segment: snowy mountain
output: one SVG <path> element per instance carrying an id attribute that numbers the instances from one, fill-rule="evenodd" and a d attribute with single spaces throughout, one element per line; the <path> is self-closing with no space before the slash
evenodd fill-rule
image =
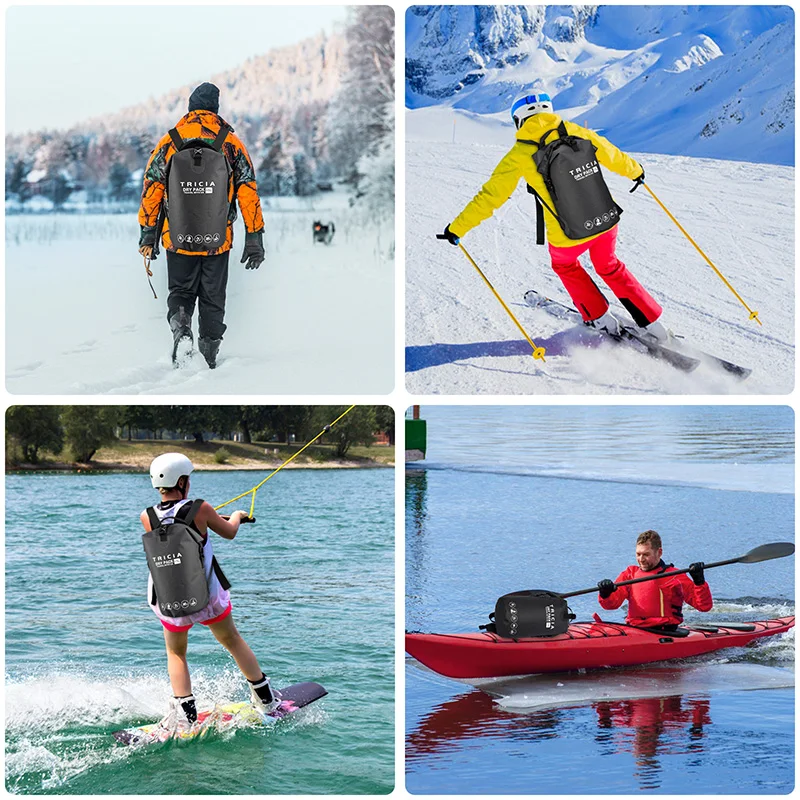
<path id="1" fill-rule="evenodd" d="M 508 108 L 522 92 L 548 91 L 563 116 L 600 130 L 623 149 L 782 164 L 794 164 L 794 14 L 789 6 L 506 6 L 414 6 L 406 14 L 406 101 L 409 109 L 436 105 L 480 115 L 493 115 L 509 126 Z"/>
<path id="2" fill-rule="evenodd" d="M 339 90 L 345 65 L 345 38 L 339 34 L 320 34 L 293 45 L 272 50 L 264 55 L 249 59 L 236 68 L 208 77 L 199 76 L 196 82 L 175 89 L 160 97 L 86 123 L 87 127 L 120 130 L 135 126 L 160 130 L 172 125 L 186 113 L 188 98 L 193 88 L 205 79 L 220 87 L 220 114 L 235 126 L 244 120 L 270 116 L 279 110 L 314 104 L 323 109 Z"/>

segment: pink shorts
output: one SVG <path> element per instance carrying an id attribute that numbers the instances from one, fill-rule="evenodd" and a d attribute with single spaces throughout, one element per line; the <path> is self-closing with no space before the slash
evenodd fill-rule
<path id="1" fill-rule="evenodd" d="M 202 621 L 198 624 L 209 626 L 221 621 L 231 614 L 232 610 L 232 604 L 229 602 L 226 609 L 220 614 L 210 619 Z M 159 618 L 164 628 L 172 632 L 182 632 L 190 630 L 193 626 L 194 622 L 187 625 L 175 625 Z"/>

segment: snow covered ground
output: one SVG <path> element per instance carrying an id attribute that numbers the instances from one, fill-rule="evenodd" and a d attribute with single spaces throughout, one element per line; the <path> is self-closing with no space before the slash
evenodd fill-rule
<path id="1" fill-rule="evenodd" d="M 406 386 L 411 393 L 475 394 L 614 393 L 784 394 L 794 387 L 794 168 L 781 166 L 650 154 L 633 154 L 645 167 L 648 183 L 762 320 L 760 328 L 644 189 L 630 196 L 631 181 L 605 173 L 617 202 L 624 208 L 616 253 L 664 306 L 663 322 L 670 328 L 704 350 L 754 369 L 744 383 L 704 364 L 688 375 L 647 356 L 603 341 L 593 348 L 576 343 L 576 329 L 544 312 L 527 308 L 521 298 L 529 287 L 569 303 L 569 298 L 550 266 L 546 247 L 535 246 L 535 207 L 523 184 L 495 215 L 465 237 L 462 242 L 536 343 L 547 347 L 546 363 L 532 359 L 527 343 L 459 249 L 435 238 L 481 187 L 513 140 L 513 129 L 498 120 L 437 107 L 407 111 L 406 246 Z M 607 292 L 613 309 L 626 316 L 619 303 Z"/>
<path id="2" fill-rule="evenodd" d="M 166 259 L 163 254 L 153 265 L 157 301 L 152 296 L 137 249 L 138 226 L 134 215 L 71 215 L 11 216 L 6 218 L 6 378 L 8 391 L 14 394 L 310 394 L 387 393 L 392 390 L 394 333 L 393 226 L 387 222 L 378 228 L 336 194 L 302 202 L 264 204 L 266 260 L 257 271 L 246 271 L 240 261 L 244 238 L 242 225 L 238 222 L 230 263 L 226 320 L 228 326 L 215 372 L 208 369 L 199 353 L 184 370 L 171 368 L 171 335 L 166 319 Z M 312 245 L 311 227 L 314 219 L 336 222 L 336 236 L 330 246 Z"/>

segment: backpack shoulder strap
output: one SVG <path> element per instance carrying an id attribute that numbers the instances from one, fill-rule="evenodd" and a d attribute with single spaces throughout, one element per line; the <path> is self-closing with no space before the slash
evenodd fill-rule
<path id="1" fill-rule="evenodd" d="M 543 207 L 546 207 L 556 220 L 560 220 L 555 211 L 548 205 L 534 188 L 528 184 L 527 189 L 528 193 L 534 195 L 536 203 L 536 216 L 537 236 L 536 245 L 544 245 L 544 235 L 545 227 L 544 222 Z"/>
<path id="2" fill-rule="evenodd" d="M 536 220 L 536 245 L 544 245 L 544 220 L 542 203 L 539 195 L 533 187 L 527 184 L 527 192 L 535 196 Z"/>
<path id="3" fill-rule="evenodd" d="M 212 147 L 216 151 L 220 152 L 223 144 L 227 136 L 232 130 L 227 124 L 228 123 L 223 123 L 220 128 L 218 133 L 213 142 Z"/>
<path id="4" fill-rule="evenodd" d="M 200 508 L 205 500 L 197 498 L 190 504 L 184 504 L 178 511 L 175 516 L 175 519 L 179 519 L 187 525 L 191 525 Z"/>
<path id="5" fill-rule="evenodd" d="M 212 569 L 218 580 L 223 590 L 227 590 L 231 588 L 230 582 L 225 575 L 220 566 L 215 556 L 212 558 Z"/>
<path id="6" fill-rule="evenodd" d="M 184 142 L 177 130 L 177 128 L 171 128 L 168 133 L 177 152 L 182 149 Z"/>
<path id="7" fill-rule="evenodd" d="M 565 138 L 569 136 L 569 135 L 565 126 L 565 122 L 562 120 L 559 125 L 557 130 L 558 130 L 560 137 Z"/>
<path id="8" fill-rule="evenodd" d="M 155 511 L 154 507 L 148 507 L 146 511 L 151 527 L 151 531 L 156 529 L 161 526 L 161 522 Z"/>

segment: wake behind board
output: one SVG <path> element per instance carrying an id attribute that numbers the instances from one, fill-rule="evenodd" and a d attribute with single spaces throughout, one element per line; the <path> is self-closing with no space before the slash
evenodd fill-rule
<path id="1" fill-rule="evenodd" d="M 117 742 L 126 745 L 140 745 L 167 741 L 169 739 L 190 740 L 204 736 L 211 730 L 232 727 L 237 723 L 252 724 L 264 724 L 265 720 L 250 702 L 240 702 L 216 706 L 213 710 L 199 712 L 197 722 L 190 728 L 184 731 L 174 732 L 160 726 L 156 723 L 135 728 L 116 731 L 112 735 Z M 303 682 L 277 690 L 281 697 L 281 703 L 267 716 L 276 720 L 281 719 L 324 697 L 327 693 L 326 689 L 318 683 L 310 682 Z"/>

